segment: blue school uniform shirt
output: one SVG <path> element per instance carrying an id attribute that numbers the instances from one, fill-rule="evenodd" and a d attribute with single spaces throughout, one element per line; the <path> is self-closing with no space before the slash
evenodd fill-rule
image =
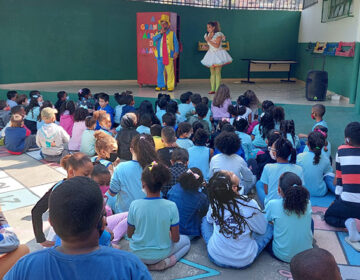
<path id="1" fill-rule="evenodd" d="M 293 138 L 291 134 L 289 133 L 288 132 L 286 136 L 287 140 L 289 140 L 292 145 L 294 149 L 296 149 L 300 148 L 301 145 L 300 142 L 299 138 L 296 134 L 293 140 Z M 295 138 L 295 142 L 294 140 Z"/>
<path id="2" fill-rule="evenodd" d="M 178 138 L 176 142 L 179 147 L 184 149 L 188 149 L 192 147 L 193 146 L 194 146 L 193 142 L 190 139 L 186 138 Z"/>
<path id="3" fill-rule="evenodd" d="M 176 227 L 179 223 L 179 216 L 177 207 L 175 203 L 171 201 L 163 199 L 160 197 L 155 197 L 153 198 L 149 198 L 139 199 L 132 202 L 129 209 L 127 221 L 129 225 L 135 227 L 135 231 L 130 241 L 130 248 L 135 255 L 142 259 L 151 260 L 163 259 L 168 256 L 171 250 L 172 241 L 171 241 L 169 232 L 171 227 Z"/>
<path id="4" fill-rule="evenodd" d="M 95 130 L 91 130 L 87 129 L 83 132 L 81 139 L 80 152 L 81 152 L 89 156 L 93 156 L 95 153 L 95 143 L 96 141 L 94 136 Z"/>
<path id="5" fill-rule="evenodd" d="M 117 105 L 115 108 L 115 112 L 114 121 L 116 124 L 120 124 L 120 122 L 122 114 L 122 110 L 125 105 Z"/>
<path id="6" fill-rule="evenodd" d="M 252 141 L 251 136 L 243 132 L 236 131 L 235 133 L 236 133 L 241 140 L 241 145 L 244 151 L 245 155 L 245 159 L 248 160 L 251 152 L 252 152 L 253 148 L 253 144 Z"/>
<path id="7" fill-rule="evenodd" d="M 189 157 L 189 161 L 188 166 L 189 168 L 196 167 L 200 169 L 201 170 L 205 180 L 208 181 L 209 179 L 209 174 L 210 154 L 210 150 L 208 147 L 202 146 L 194 146 L 188 149 Z"/>
<path id="8" fill-rule="evenodd" d="M 266 164 L 264 168 L 260 179 L 263 183 L 268 185 L 268 193 L 265 197 L 264 204 L 265 205 L 271 200 L 281 198 L 278 192 L 278 187 L 279 179 L 282 174 L 286 172 L 292 172 L 300 177 L 304 186 L 303 172 L 302 167 L 295 164 L 287 163 L 275 163 L 271 164 Z"/>
<path id="9" fill-rule="evenodd" d="M 141 179 L 142 169 L 138 161 L 132 160 L 131 161 L 123 162 L 116 166 L 114 173 L 111 179 L 109 191 L 113 194 L 117 194 L 115 206 L 113 210 L 117 213 L 128 212 L 131 202 L 137 199 L 145 198 L 145 194 L 142 190 L 142 186 Z"/>
<path id="10" fill-rule="evenodd" d="M 327 187 L 323 177 L 327 174 L 329 175 L 332 174 L 333 176 L 333 171 L 328 157 L 321 155 L 319 163 L 316 165 L 313 163 L 315 155 L 313 152 L 305 152 L 297 155 L 297 165 L 301 166 L 303 170 L 305 185 L 309 192 L 311 196 L 324 196 L 327 192 Z"/>
<path id="11" fill-rule="evenodd" d="M 253 134 L 255 138 L 254 139 L 252 142 L 255 147 L 258 147 L 263 148 L 267 147 L 267 145 L 265 141 L 266 140 L 262 138 L 262 134 L 260 132 L 259 124 L 255 126 L 252 132 L 252 136 Z"/>
<path id="12" fill-rule="evenodd" d="M 37 122 L 38 117 L 40 113 L 40 107 L 37 106 L 37 107 L 32 108 L 25 117 L 26 120 L 31 121 Z"/>
<path id="13" fill-rule="evenodd" d="M 108 104 L 107 105 L 107 106 L 103 108 L 100 107 L 100 105 L 97 109 L 97 110 L 101 110 L 105 111 L 110 115 L 111 119 L 112 127 L 114 123 L 114 111 L 112 107 Z M 100 126 L 98 122 L 97 123 L 96 130 L 99 130 L 100 128 Z"/>
<path id="14" fill-rule="evenodd" d="M 156 116 L 159 120 L 162 126 L 163 120 L 162 122 L 162 117 L 166 112 L 166 110 L 159 109 L 156 113 Z"/>
<path id="15" fill-rule="evenodd" d="M 274 226 L 272 249 L 276 257 L 286 262 L 290 262 L 295 255 L 301 252 L 312 248 L 313 235 L 311 229 L 311 216 L 312 210 L 310 200 L 308 203 L 305 213 L 299 217 L 296 213 L 289 214 L 283 207 L 283 199 L 276 199 L 269 201 L 265 208 L 266 216 L 267 220 L 273 222 Z"/>
<path id="16" fill-rule="evenodd" d="M 26 130 L 24 127 L 7 127 L 5 130 L 5 145 L 7 149 L 8 150 L 12 152 L 23 152 L 25 148 Z"/>
<path id="17" fill-rule="evenodd" d="M 201 225 L 202 217 L 206 215 L 209 204 L 207 197 L 205 194 L 196 190 L 191 191 L 185 190 L 181 187 L 180 183 L 175 184 L 167 194 L 167 199 L 174 202 L 178 208 L 180 220 L 179 226 L 180 234 L 192 236 L 201 236 L 201 231 L 200 229 Z"/>
<path id="18" fill-rule="evenodd" d="M 87 280 L 97 279 L 152 279 L 146 267 L 137 257 L 130 253 L 125 251 L 107 247 L 100 246 L 100 248 L 92 252 L 86 254 L 72 255 L 61 253 L 55 248 L 44 249 L 29 254 L 20 259 L 9 272 L 5 275 L 4 279 L 8 280 L 23 279 L 89 279 Z"/>
<path id="19" fill-rule="evenodd" d="M 325 120 L 322 120 L 322 121 L 315 123 L 313 127 L 312 126 L 312 130 L 313 132 L 316 127 L 317 126 L 322 126 L 328 128 L 328 126 Z"/>
<path id="20" fill-rule="evenodd" d="M 326 152 L 323 146 L 322 150 L 322 155 L 324 155 L 328 157 L 330 160 L 331 154 L 331 144 L 328 140 L 327 144 L 328 143 L 327 147 L 327 151 Z M 303 152 L 309 152 L 309 147 L 306 145 Z"/>
<path id="21" fill-rule="evenodd" d="M 150 128 L 146 126 L 140 125 L 142 126 L 137 127 L 136 131 L 140 134 L 147 134 L 151 135 L 150 130 Z"/>
<path id="22" fill-rule="evenodd" d="M 179 117 L 180 122 L 182 122 L 186 121 L 186 115 L 193 110 L 193 107 L 191 103 L 187 104 L 188 103 L 183 103 L 178 105 L 178 110 L 180 114 L 180 119 Z"/>
<path id="23" fill-rule="evenodd" d="M 112 162 L 104 159 L 101 159 L 97 156 L 93 156 L 92 158 L 91 156 L 91 160 L 93 163 L 97 162 L 103 165 L 107 168 L 112 164 Z"/>
<path id="24" fill-rule="evenodd" d="M 104 230 L 101 235 L 99 239 L 99 245 L 102 246 L 110 246 L 111 244 L 111 235 L 108 231 Z M 60 246 L 61 246 L 62 242 L 62 241 L 58 235 L 56 235 L 55 240 L 55 247 Z"/>
<path id="25" fill-rule="evenodd" d="M 136 111 L 136 110 L 134 106 L 126 105 L 122 108 L 122 111 L 120 119 L 120 121 L 125 114 L 133 112 L 134 114 Z"/>

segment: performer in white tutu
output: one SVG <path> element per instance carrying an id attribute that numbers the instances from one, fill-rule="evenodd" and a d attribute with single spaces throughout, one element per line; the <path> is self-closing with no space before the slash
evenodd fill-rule
<path id="1" fill-rule="evenodd" d="M 225 35 L 220 32 L 220 26 L 218 22 L 208 22 L 207 27 L 207 32 L 204 37 L 209 46 L 209 49 L 201 62 L 205 66 L 210 68 L 211 77 L 210 75 L 211 91 L 208 93 L 214 95 L 221 83 L 221 70 L 223 66 L 232 62 L 232 58 L 227 52 L 227 51 L 222 48 L 222 41 L 225 41 Z"/>

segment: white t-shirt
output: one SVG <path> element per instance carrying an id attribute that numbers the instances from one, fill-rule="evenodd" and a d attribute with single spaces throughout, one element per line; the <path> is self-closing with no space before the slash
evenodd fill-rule
<path id="1" fill-rule="evenodd" d="M 242 204 L 250 206 L 250 207 L 244 206 L 238 203 L 240 214 L 244 217 L 252 217 L 246 220 L 248 225 L 245 228 L 245 232 L 236 238 L 227 238 L 218 231 L 220 231 L 220 227 L 215 220 L 211 217 L 212 213 L 212 209 L 210 205 L 206 218 L 208 222 L 213 224 L 214 228 L 214 231 L 208 243 L 207 247 L 209 255 L 216 261 L 222 264 L 240 268 L 248 265 L 252 263 L 257 255 L 258 245 L 251 235 L 251 231 L 260 234 L 266 233 L 267 223 L 264 213 L 260 212 L 259 207 L 255 200 L 250 200 L 249 202 L 241 201 Z M 232 225 L 237 226 L 234 222 L 229 211 L 225 210 L 224 215 L 224 221 Z M 257 209 L 251 208 L 251 207 L 255 207 Z"/>

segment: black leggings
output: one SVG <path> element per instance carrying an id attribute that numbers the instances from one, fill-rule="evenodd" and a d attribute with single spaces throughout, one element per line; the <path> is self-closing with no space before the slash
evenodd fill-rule
<path id="1" fill-rule="evenodd" d="M 340 199 L 336 199 L 330 206 L 325 213 L 325 219 L 326 223 L 334 227 L 339 227 L 344 228 L 345 226 L 345 221 L 349 218 L 353 218 L 360 219 L 360 203 L 357 203 L 347 202 Z"/>

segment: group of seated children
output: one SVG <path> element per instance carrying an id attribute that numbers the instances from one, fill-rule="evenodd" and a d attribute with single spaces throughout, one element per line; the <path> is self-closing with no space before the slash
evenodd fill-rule
<path id="1" fill-rule="evenodd" d="M 108 95 L 104 93 L 96 94 L 96 100 L 92 99 L 90 89 L 79 90 L 79 102 L 75 103 L 67 99 L 66 93 L 59 92 L 57 105 L 59 112 L 47 101 L 43 102 L 39 92 L 31 92 L 29 106 L 18 105 L 10 108 L 10 123 L 4 126 L 5 145 L 10 153 L 21 153 L 35 146 L 34 139 L 45 160 L 61 162 L 68 175 L 66 179 L 58 183 L 37 203 L 32 211 L 34 230 L 37 241 L 47 248 L 56 245 L 66 246 L 71 235 L 52 224 L 56 234 L 50 234 L 46 239 L 42 229 L 42 215 L 48 208 L 55 193 L 60 193 L 65 183 L 77 181 L 73 177 L 83 176 L 92 178 L 102 192 L 104 203 L 103 215 L 108 225 L 99 229 L 99 244 L 119 248 L 118 242 L 126 233 L 130 241 L 130 250 L 146 264 L 150 270 L 163 270 L 174 265 L 190 250 L 191 240 L 203 237 L 206 243 L 209 259 L 218 266 L 242 269 L 251 265 L 264 249 L 281 261 L 290 262 L 294 256 L 313 247 L 313 226 L 310 196 L 324 196 L 329 191 L 336 194 L 336 199 L 325 214 L 325 221 L 333 226 L 346 227 L 349 232 L 348 243 L 356 249 L 360 244 L 360 235 L 356 228 L 356 219 L 360 219 L 360 198 L 356 189 L 359 184 L 360 138 L 360 122 L 350 123 L 345 130 L 345 145 L 340 146 L 336 158 L 336 180 L 331 166 L 332 158 L 327 125 L 323 118 L 326 108 L 320 104 L 313 105 L 311 116 L 316 122 L 310 133 L 296 135 L 294 121 L 285 119 L 285 110 L 267 99 L 261 104 L 253 91 L 247 91 L 233 103 L 230 98 L 230 89 L 225 85 L 220 85 L 209 110 L 208 98 L 201 98 L 200 94 L 185 92 L 180 97 L 181 104 L 164 94 L 159 94 L 154 106 L 146 99 L 135 109 L 134 97 L 127 91 L 115 95 L 118 106 L 111 108 Z M 13 138 L 19 140 L 14 146 Z"/>

